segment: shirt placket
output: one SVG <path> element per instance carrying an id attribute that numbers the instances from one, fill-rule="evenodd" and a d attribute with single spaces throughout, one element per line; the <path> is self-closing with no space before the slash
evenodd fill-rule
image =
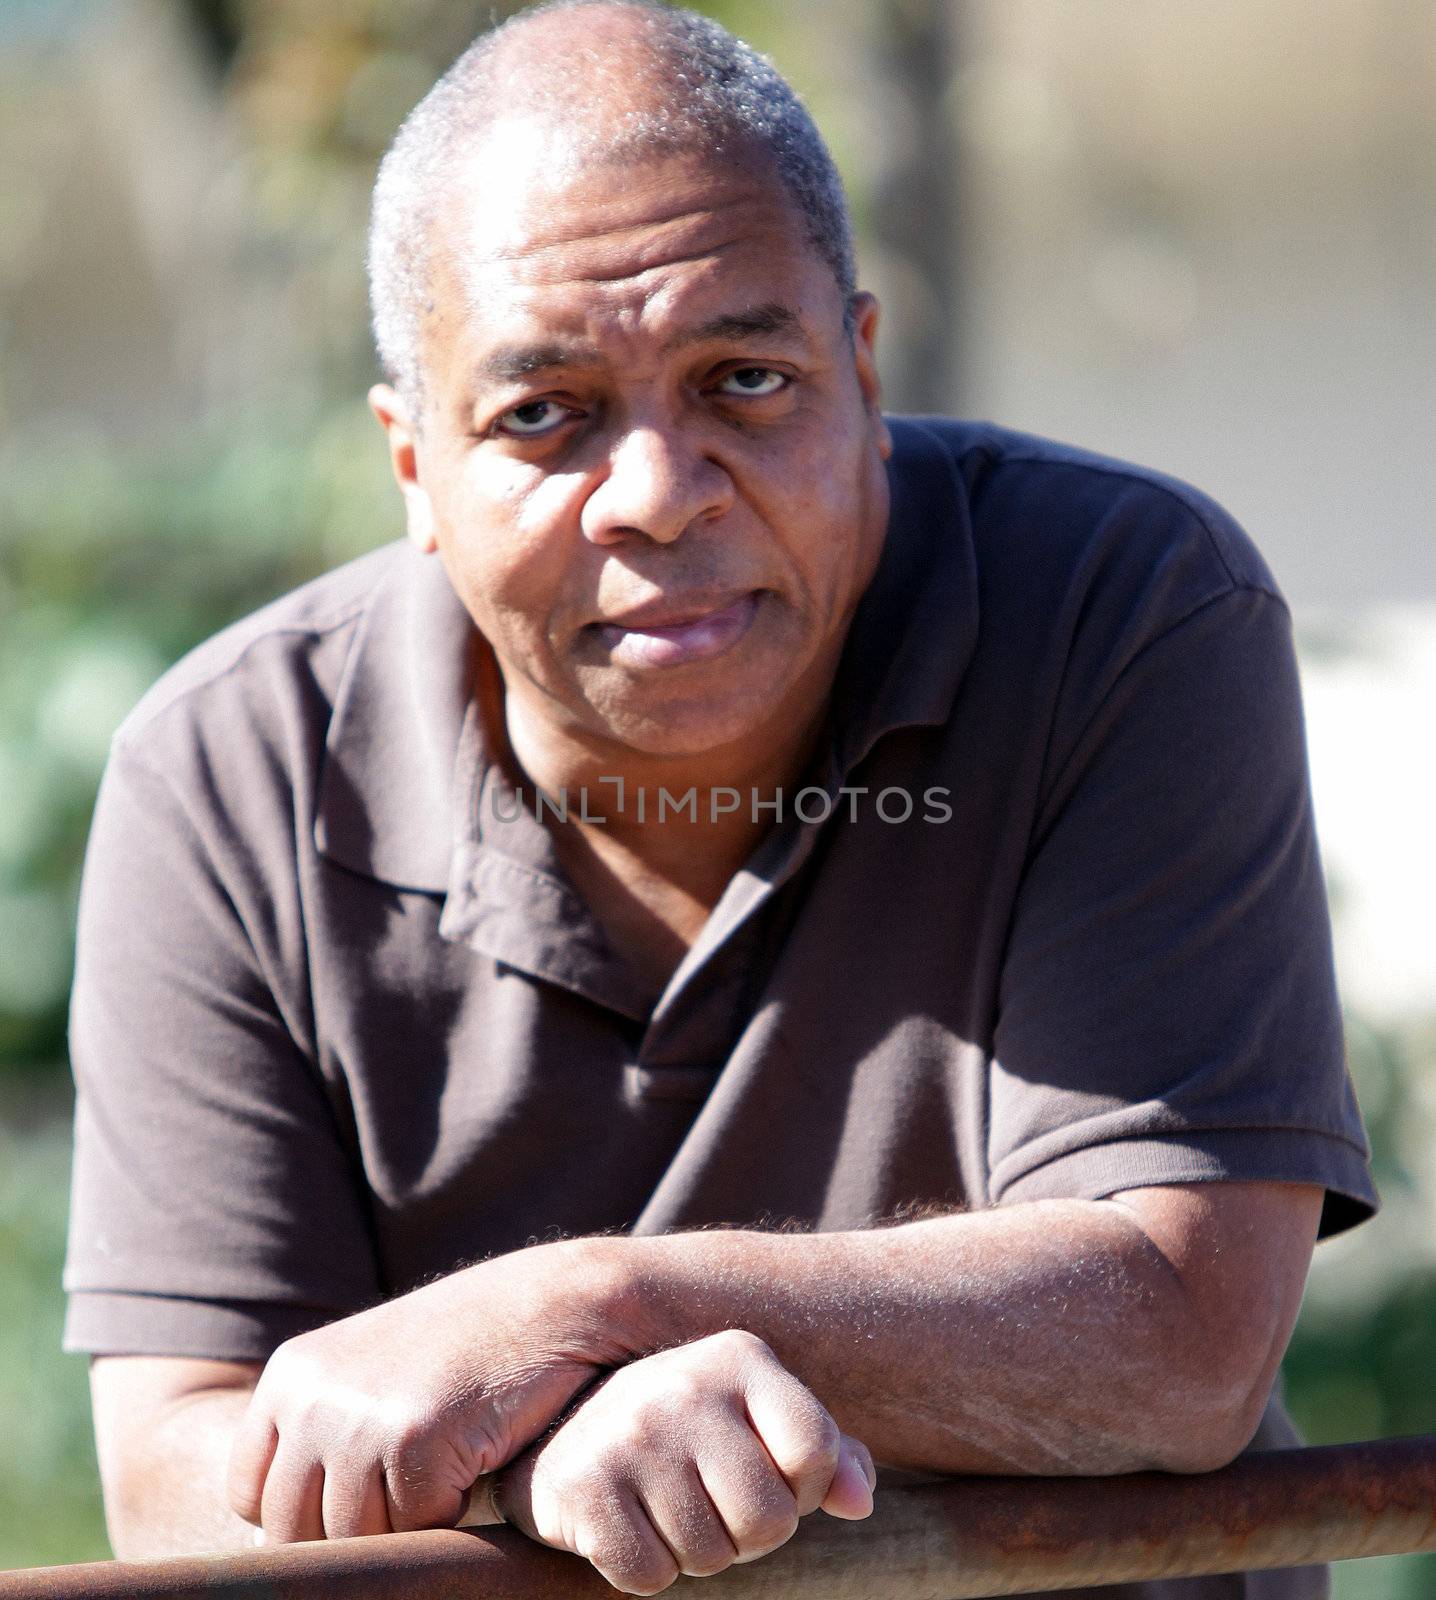
<path id="1" fill-rule="evenodd" d="M 440 934 L 540 980 L 556 983 L 644 1027 L 623 1075 L 623 1094 L 630 1101 L 704 1101 L 742 1033 L 745 1020 L 770 965 L 772 924 L 766 909 L 809 857 L 822 824 L 802 822 L 790 814 L 771 831 L 727 886 L 695 942 L 660 993 L 645 986 L 630 964 L 613 949 L 596 918 L 562 871 L 547 830 L 480 747 L 476 708 L 471 707 L 461 736 L 455 770 L 456 838 L 448 893 L 439 926 Z M 842 781 L 831 739 L 825 741 L 824 785 L 834 801 Z"/>
<path id="2" fill-rule="evenodd" d="M 705 1100 L 740 1038 L 771 972 L 786 922 L 776 903 L 811 855 L 824 823 L 801 821 L 790 814 L 764 838 L 747 864 L 736 873 L 656 1004 L 626 1076 L 626 1092 L 638 1099 L 675 1098 Z M 831 738 L 825 740 L 821 785 L 835 806 L 842 777 Z"/>
<path id="3" fill-rule="evenodd" d="M 455 838 L 448 889 L 438 928 L 441 937 L 464 944 L 506 966 L 563 987 L 638 1023 L 649 1018 L 656 996 L 613 948 L 587 905 L 561 872 L 548 831 L 526 806 L 496 764 L 484 760 L 479 741 L 476 706 L 470 707 L 460 739 L 454 779 Z"/>

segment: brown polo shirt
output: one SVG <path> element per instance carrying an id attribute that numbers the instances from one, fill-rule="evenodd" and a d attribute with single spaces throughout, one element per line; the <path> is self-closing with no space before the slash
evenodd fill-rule
<path id="1" fill-rule="evenodd" d="M 548 833 L 485 755 L 470 695 L 471 624 L 437 562 L 396 543 L 319 579 L 215 637 L 165 676 L 116 735 L 85 865 L 71 1039 L 78 1094 L 67 1348 L 261 1359 L 283 1338 L 489 1254 L 558 1234 L 794 1221 L 820 1230 L 859 1228 L 919 1202 L 975 1207 L 1205 1178 L 1296 1180 L 1326 1185 L 1325 1232 L 1346 1228 L 1375 1208 L 1363 1131 L 1345 1071 L 1288 616 L 1260 556 L 1220 507 L 1173 479 L 985 424 L 896 422 L 892 515 L 880 567 L 853 620 L 816 769 L 739 873 L 661 995 L 621 961 L 558 866 Z M 590 815 L 618 797 L 589 793 Z"/>

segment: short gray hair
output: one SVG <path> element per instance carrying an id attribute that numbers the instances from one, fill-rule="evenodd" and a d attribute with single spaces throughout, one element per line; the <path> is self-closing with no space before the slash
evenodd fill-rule
<path id="1" fill-rule="evenodd" d="M 804 222 L 810 242 L 833 273 L 848 308 L 856 287 L 851 222 L 843 184 L 828 150 L 804 104 L 772 62 L 708 17 L 651 0 L 547 0 L 506 20 L 470 45 L 403 122 L 381 163 L 375 183 L 367 259 L 374 340 L 385 377 L 416 410 L 421 403 L 420 336 L 423 317 L 430 307 L 434 218 L 457 153 L 494 121 L 501 88 L 494 70 L 501 42 L 543 12 L 601 6 L 638 12 L 648 18 L 647 39 L 664 71 L 659 107 L 627 114 L 615 135 L 626 151 L 747 144 L 767 154 Z"/>

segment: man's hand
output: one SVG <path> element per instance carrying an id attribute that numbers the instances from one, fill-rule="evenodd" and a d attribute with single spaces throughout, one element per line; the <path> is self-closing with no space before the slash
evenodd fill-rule
<path id="1" fill-rule="evenodd" d="M 229 1503 L 240 1517 L 263 1528 L 266 1540 L 282 1542 L 383 1533 L 455 1524 L 474 1480 L 506 1463 L 549 1426 L 579 1389 L 599 1372 L 628 1361 L 635 1351 L 618 1343 L 605 1294 L 606 1273 L 580 1240 L 524 1250 L 472 1267 L 381 1305 L 284 1342 L 270 1357 L 235 1437 L 228 1478 Z"/>
<path id="2" fill-rule="evenodd" d="M 868 1516 L 872 1508 L 873 1464 L 865 1446 L 844 1435 L 808 1389 L 782 1367 L 762 1339 L 734 1329 L 641 1359 L 609 1376 L 560 1426 L 499 1478 L 493 1499 L 501 1516 L 537 1540 L 584 1556 L 615 1588 L 637 1595 L 657 1594 L 681 1574 L 703 1577 L 768 1553 L 791 1537 L 799 1518 L 818 1508 L 847 1520 Z"/>

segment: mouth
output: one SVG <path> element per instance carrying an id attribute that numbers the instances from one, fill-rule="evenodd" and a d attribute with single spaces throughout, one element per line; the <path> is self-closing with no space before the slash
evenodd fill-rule
<path id="1" fill-rule="evenodd" d="M 714 658 L 733 646 L 749 629 L 759 604 L 760 591 L 751 591 L 733 598 L 714 601 L 666 601 L 642 607 L 621 616 L 588 625 L 615 664 L 636 668 L 668 667 Z"/>

